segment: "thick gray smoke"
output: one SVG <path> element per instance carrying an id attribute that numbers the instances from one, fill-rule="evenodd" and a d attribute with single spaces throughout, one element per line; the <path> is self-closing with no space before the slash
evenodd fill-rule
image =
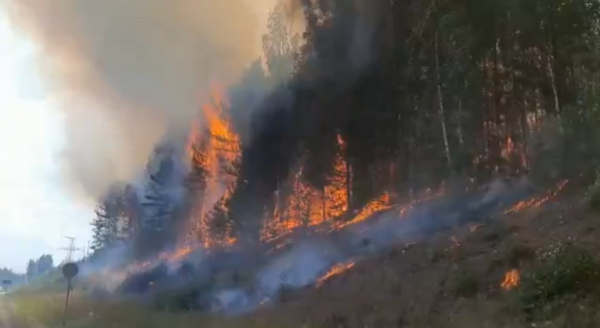
<path id="1" fill-rule="evenodd" d="M 100 1 L 78 0 L 8 0 L 8 7 L 13 23 L 22 28 L 40 45 L 44 55 L 42 68 L 55 96 L 59 97 L 66 114 L 67 146 L 64 152 L 65 170 L 69 178 L 89 196 L 98 197 L 114 180 L 129 180 L 142 166 L 155 143 L 167 133 L 185 131 L 200 109 L 200 103 L 214 84 L 225 86 L 236 81 L 244 68 L 259 57 L 262 51 L 261 36 L 265 31 L 269 9 L 274 7 L 277 0 L 104 0 Z"/>

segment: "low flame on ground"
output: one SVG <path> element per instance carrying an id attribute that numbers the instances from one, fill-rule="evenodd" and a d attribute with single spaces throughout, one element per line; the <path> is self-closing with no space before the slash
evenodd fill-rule
<path id="1" fill-rule="evenodd" d="M 336 265 L 331 269 L 323 276 L 317 280 L 317 287 L 321 287 L 325 282 L 334 276 L 338 275 L 350 269 L 355 266 L 355 262 L 349 262 L 351 263 L 340 264 Z"/>
<path id="2" fill-rule="evenodd" d="M 377 212 L 385 210 L 392 208 L 392 205 L 390 203 L 390 197 L 388 193 L 384 193 L 379 197 L 373 200 L 363 207 L 360 211 L 352 220 L 335 225 L 335 229 L 341 229 L 348 226 L 364 221 Z"/>
<path id="3" fill-rule="evenodd" d="M 503 280 L 500 285 L 502 289 L 506 290 L 510 290 L 518 286 L 520 279 L 520 274 L 518 270 L 516 269 L 512 269 L 507 272 L 506 272 Z"/>
<path id="4" fill-rule="evenodd" d="M 537 196 L 525 201 L 521 201 L 505 211 L 504 210 L 504 214 L 516 213 L 528 209 L 535 208 L 539 207 L 550 200 L 556 197 L 559 192 L 565 187 L 569 180 L 564 180 L 559 182 L 555 188 L 547 191 L 541 196 Z"/>

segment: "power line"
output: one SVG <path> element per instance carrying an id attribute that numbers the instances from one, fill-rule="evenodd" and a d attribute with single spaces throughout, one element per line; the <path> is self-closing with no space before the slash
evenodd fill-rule
<path id="1" fill-rule="evenodd" d="M 75 242 L 76 238 L 74 237 L 65 236 L 62 238 L 68 239 L 69 241 L 69 245 L 68 247 L 60 248 L 61 249 L 67 251 L 67 255 L 66 260 L 67 263 L 72 262 L 72 258 L 74 251 L 82 250 L 80 248 L 76 248 L 75 246 Z"/>

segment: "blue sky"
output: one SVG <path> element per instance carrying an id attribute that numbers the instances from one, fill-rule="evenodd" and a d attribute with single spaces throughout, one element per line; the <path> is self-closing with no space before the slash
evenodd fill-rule
<path id="1" fill-rule="evenodd" d="M 68 243 L 62 236 L 75 236 L 79 247 L 86 245 L 91 235 L 89 223 L 93 215 L 92 209 L 76 201 L 65 189 L 59 175 L 59 155 L 64 143 L 63 120 L 60 108 L 45 86 L 36 66 L 37 58 L 40 54 L 35 45 L 10 26 L 4 12 L 0 6 L 0 224 L 0 267 L 6 266 L 22 272 L 29 258 L 37 257 L 46 253 L 52 254 L 57 262 L 65 257 L 65 251 L 59 249 Z"/>

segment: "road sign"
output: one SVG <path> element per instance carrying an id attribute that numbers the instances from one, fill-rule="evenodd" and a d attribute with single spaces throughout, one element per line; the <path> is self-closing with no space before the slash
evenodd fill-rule
<path id="1" fill-rule="evenodd" d="M 79 270 L 77 264 L 73 263 L 67 263 L 63 265 L 62 270 L 63 276 L 67 278 L 68 279 L 70 279 L 74 277 L 78 274 Z"/>
<path id="2" fill-rule="evenodd" d="M 66 295 L 64 311 L 63 318 L 63 327 L 67 326 L 66 325 L 67 315 L 69 303 L 69 298 L 72 287 L 72 278 L 78 274 L 79 270 L 77 264 L 71 262 L 63 265 L 62 270 L 63 276 L 67 278 L 67 282 L 68 282 Z"/>

